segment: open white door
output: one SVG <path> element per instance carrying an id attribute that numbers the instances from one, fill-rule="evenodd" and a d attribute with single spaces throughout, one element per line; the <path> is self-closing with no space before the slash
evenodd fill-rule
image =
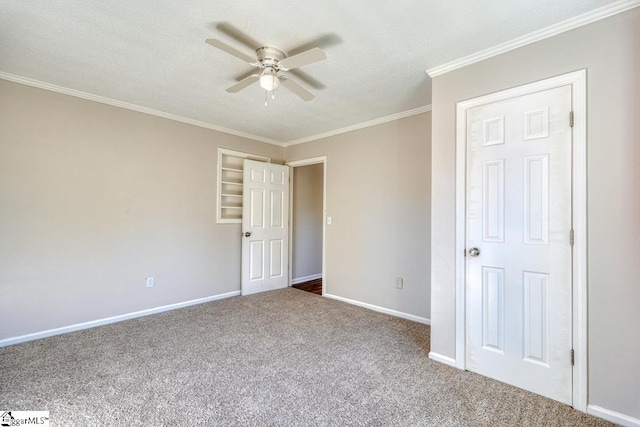
<path id="1" fill-rule="evenodd" d="M 249 160 L 245 160 L 243 181 L 242 254 L 241 293 L 245 295 L 287 287 L 288 283 L 288 239 L 289 167 L 275 164 Z"/>
<path id="2" fill-rule="evenodd" d="M 568 404 L 572 404 L 572 220 L 571 167 L 572 137 L 570 116 L 572 95 L 571 85 L 567 85 L 472 108 L 467 111 L 466 287 L 467 321 L 466 365 L 468 369 Z"/>

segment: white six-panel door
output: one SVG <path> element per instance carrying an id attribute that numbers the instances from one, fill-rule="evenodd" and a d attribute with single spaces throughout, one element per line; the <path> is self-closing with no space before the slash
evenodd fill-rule
<path id="1" fill-rule="evenodd" d="M 289 167 L 280 165 L 249 160 L 244 160 L 243 183 L 242 252 L 241 293 L 244 295 L 281 288 L 288 287 L 288 235 Z"/>
<path id="2" fill-rule="evenodd" d="M 571 86 L 557 88 L 472 108 L 467 111 L 466 290 L 466 365 L 468 369 L 568 404 L 572 404 L 572 292 L 570 231 L 571 227 L 571 132 L 569 116 L 571 109 Z"/>

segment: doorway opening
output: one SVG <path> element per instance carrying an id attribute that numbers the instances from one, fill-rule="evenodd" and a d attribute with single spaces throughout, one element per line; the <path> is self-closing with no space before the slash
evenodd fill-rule
<path id="1" fill-rule="evenodd" d="M 325 267 L 325 228 L 326 192 L 326 157 L 319 157 L 286 163 L 291 167 L 290 202 L 289 267 L 290 286 L 305 291 L 320 295 L 324 295 L 326 288 Z"/>

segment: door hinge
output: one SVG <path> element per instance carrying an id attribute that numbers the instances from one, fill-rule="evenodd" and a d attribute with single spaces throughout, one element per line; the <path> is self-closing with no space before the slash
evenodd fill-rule
<path id="1" fill-rule="evenodd" d="M 570 231 L 570 246 L 574 246 L 574 231 L 572 228 Z"/>
<path id="2" fill-rule="evenodd" d="M 575 354 L 574 349 L 571 349 L 571 365 L 574 366 L 575 364 Z"/>
<path id="3" fill-rule="evenodd" d="M 574 112 L 572 111 L 570 111 L 569 117 L 570 127 L 574 127 Z"/>

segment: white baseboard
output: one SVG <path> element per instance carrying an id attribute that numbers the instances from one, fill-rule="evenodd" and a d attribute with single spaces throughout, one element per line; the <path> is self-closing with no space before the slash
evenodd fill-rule
<path id="1" fill-rule="evenodd" d="M 325 293 L 323 296 L 328 298 L 337 300 L 358 306 L 370 309 L 375 311 L 409 320 L 428 325 L 430 325 L 430 319 L 386 308 L 342 297 L 330 294 Z"/>
<path id="2" fill-rule="evenodd" d="M 433 352 L 429 352 L 428 357 L 432 360 L 457 368 L 456 361 L 456 360 L 450 357 L 446 356 Z"/>
<path id="3" fill-rule="evenodd" d="M 628 427 L 640 427 L 640 419 L 629 416 L 621 413 L 606 409 L 596 405 L 587 405 L 587 413 L 590 415 L 601 418 L 621 426 Z"/>
<path id="4" fill-rule="evenodd" d="M 292 285 L 318 279 L 322 279 L 322 273 L 318 273 L 320 274 L 316 274 L 297 278 L 292 279 L 291 282 Z"/>
<path id="5" fill-rule="evenodd" d="M 240 290 L 226 293 L 197 299 L 196 299 L 134 312 L 72 325 L 62 327 L 0 340 L 0 348 L 29 341 L 82 330 L 135 318 L 186 307 L 240 295 Z"/>

